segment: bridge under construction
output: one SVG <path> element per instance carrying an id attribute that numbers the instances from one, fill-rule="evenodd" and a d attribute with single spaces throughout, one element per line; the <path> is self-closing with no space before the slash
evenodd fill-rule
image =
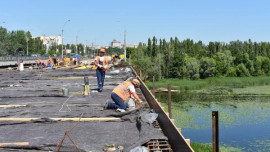
<path id="1" fill-rule="evenodd" d="M 188 142 L 183 136 L 180 129 L 177 128 L 147 87 L 138 76 L 133 67 L 122 67 L 106 73 L 105 83 L 103 92 L 98 92 L 93 90 L 87 95 L 84 94 L 84 80 L 86 76 L 89 80 L 91 89 L 96 88 L 96 79 L 95 72 L 88 69 L 74 69 L 66 67 L 66 68 L 54 70 L 28 69 L 20 71 L 0 69 L 0 75 L 1 79 L 0 84 L 0 150 L 5 151 L 89 151 L 95 152 L 102 151 L 130 151 L 141 146 L 146 147 L 148 151 L 152 152 L 156 151 L 173 152 L 178 152 L 182 151 L 186 152 L 193 151 Z M 110 96 L 113 89 L 120 83 L 131 77 L 138 77 L 142 84 L 136 91 L 140 97 L 144 102 L 143 106 L 132 111 L 121 113 L 111 110 L 104 110 L 103 106 L 105 102 L 111 100 Z M 145 120 L 145 115 L 152 113 L 158 114 L 157 120 L 149 121 Z M 65 94 L 63 89 L 68 88 L 69 93 Z"/>

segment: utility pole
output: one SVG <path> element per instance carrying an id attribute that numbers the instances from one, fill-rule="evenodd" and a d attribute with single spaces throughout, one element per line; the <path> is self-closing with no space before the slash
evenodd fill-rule
<path id="1" fill-rule="evenodd" d="M 92 42 L 91 55 L 94 55 L 93 51 L 95 51 L 93 45 L 94 47 L 94 43 Z"/>
<path id="2" fill-rule="evenodd" d="M 67 20 L 64 24 L 62 28 L 62 59 L 63 57 L 63 39 L 64 27 L 66 24 L 66 23 L 70 21 L 71 20 Z"/>
<path id="3" fill-rule="evenodd" d="M 87 46 L 87 39 L 85 44 L 84 51 L 84 56 L 86 54 Z"/>
<path id="4" fill-rule="evenodd" d="M 81 33 L 82 29 L 81 29 L 77 32 L 76 37 L 76 54 L 78 54 L 78 35 L 80 31 Z"/>
<path id="5" fill-rule="evenodd" d="M 28 43 L 29 39 L 26 35 L 27 48 L 27 57 L 28 55 Z"/>
<path id="6" fill-rule="evenodd" d="M 126 29 L 124 32 L 124 59 L 126 63 Z"/>
<path id="7" fill-rule="evenodd" d="M 78 35 L 76 35 L 76 54 L 78 54 Z"/>

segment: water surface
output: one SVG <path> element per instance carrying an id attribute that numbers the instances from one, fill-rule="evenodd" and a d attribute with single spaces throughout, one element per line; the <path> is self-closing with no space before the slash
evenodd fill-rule
<path id="1" fill-rule="evenodd" d="M 211 96 L 209 95 L 205 97 L 201 95 L 197 98 L 189 98 L 174 94 L 172 97 L 173 103 L 172 109 L 173 117 L 176 121 L 176 125 L 182 129 L 182 132 L 185 138 L 189 138 L 192 142 L 207 143 L 212 143 L 212 118 L 211 111 L 215 110 L 219 111 L 219 122 L 220 140 L 220 144 L 224 146 L 236 147 L 244 151 L 252 152 L 255 151 L 263 151 L 265 152 L 270 151 L 270 98 L 263 96 Z M 166 108 L 167 94 L 158 94 L 157 97 L 164 107 Z"/>

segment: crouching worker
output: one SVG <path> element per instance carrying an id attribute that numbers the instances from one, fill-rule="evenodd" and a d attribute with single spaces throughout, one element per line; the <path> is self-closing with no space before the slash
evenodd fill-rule
<path id="1" fill-rule="evenodd" d="M 136 100 L 137 102 L 142 103 L 142 101 L 138 96 L 136 92 L 135 87 L 137 88 L 141 85 L 140 84 L 139 80 L 135 79 L 132 79 L 132 81 L 125 81 L 116 87 L 112 92 L 111 97 L 114 102 L 110 102 L 105 104 L 104 109 L 115 109 L 120 112 L 124 112 L 126 111 L 128 107 L 127 106 L 127 101 L 131 98 Z"/>

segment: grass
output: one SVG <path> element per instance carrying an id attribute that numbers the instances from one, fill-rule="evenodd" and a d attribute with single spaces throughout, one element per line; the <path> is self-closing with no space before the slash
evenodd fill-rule
<path id="1" fill-rule="evenodd" d="M 225 77 L 217 78 L 217 77 L 205 79 L 207 80 L 209 84 L 212 84 L 216 86 L 233 86 L 237 87 L 248 86 L 268 85 L 270 84 L 270 77 L 264 76 L 260 76 L 262 77 Z"/>
<path id="2" fill-rule="evenodd" d="M 191 143 L 191 146 L 195 152 L 212 152 L 212 145 L 211 144 L 207 144 L 195 143 Z"/>
<path id="3" fill-rule="evenodd" d="M 168 84 L 171 84 L 172 89 L 181 90 L 194 90 L 203 88 L 207 86 L 208 84 L 208 82 L 204 80 L 194 80 L 178 79 L 162 79 L 162 80 L 155 82 L 155 88 L 167 88 Z M 151 89 L 153 89 L 153 83 L 148 81 L 147 82 L 147 86 Z"/>
<path id="4" fill-rule="evenodd" d="M 209 143 L 191 143 L 191 146 L 195 152 L 212 152 L 212 145 Z M 226 147 L 222 146 L 219 149 L 220 152 L 239 152 L 243 151 L 239 148 L 230 147 L 224 146 Z"/>
<path id="5" fill-rule="evenodd" d="M 263 76 L 261 77 L 216 77 L 205 79 L 194 80 L 178 79 L 163 79 L 159 81 L 155 82 L 155 88 L 167 88 L 168 84 L 171 84 L 173 90 L 174 89 L 183 91 L 194 90 L 199 90 L 205 88 L 214 86 L 216 87 L 218 86 L 223 87 L 242 88 L 246 87 L 247 86 L 255 86 L 270 85 L 270 77 Z M 153 83 L 149 81 L 146 82 L 147 86 L 151 89 L 153 88 Z"/>

